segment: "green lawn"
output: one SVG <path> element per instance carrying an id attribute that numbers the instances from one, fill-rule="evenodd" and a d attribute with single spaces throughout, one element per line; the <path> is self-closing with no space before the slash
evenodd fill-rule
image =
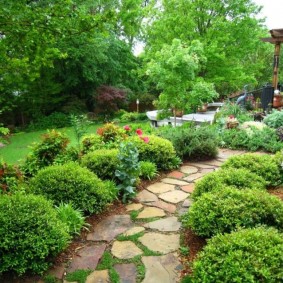
<path id="1" fill-rule="evenodd" d="M 18 164 L 22 163 L 25 158 L 30 151 L 30 147 L 32 143 L 40 141 L 40 138 L 43 133 L 46 133 L 46 130 L 41 131 L 31 132 L 26 133 L 26 132 L 15 133 L 9 138 L 10 143 L 1 149 L 0 147 L 0 159 L 2 158 L 4 161 L 10 164 Z M 64 128 L 58 129 L 58 131 L 65 133 L 69 137 L 70 141 L 70 145 L 76 145 L 76 138 L 72 127 Z M 95 133 L 98 128 L 102 126 L 102 124 L 93 124 L 88 128 L 87 133 Z M 137 124 L 146 124 L 149 122 L 140 122 Z M 127 123 L 123 123 L 121 126 L 125 125 Z M 132 125 L 135 123 L 129 123 Z"/>

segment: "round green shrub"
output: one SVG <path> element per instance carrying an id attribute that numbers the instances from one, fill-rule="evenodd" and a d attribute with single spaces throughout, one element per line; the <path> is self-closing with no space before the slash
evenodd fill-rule
<path id="1" fill-rule="evenodd" d="M 84 136 L 81 142 L 82 144 L 82 152 L 85 154 L 91 151 L 97 150 L 103 148 L 105 144 L 104 143 L 101 136 L 96 134 L 92 134 L 90 135 Z"/>
<path id="2" fill-rule="evenodd" d="M 81 167 L 75 163 L 65 163 L 67 164 L 50 166 L 38 172 L 38 173 L 30 182 L 33 192 L 37 194 L 41 194 L 54 201 L 54 204 L 58 206 L 62 202 L 67 203 L 71 202 L 75 208 L 79 209 L 85 212 L 94 213 L 100 213 L 108 203 L 111 203 L 116 196 L 116 188 L 112 182 L 104 182 L 93 173 L 86 168 Z"/>
<path id="3" fill-rule="evenodd" d="M 251 229 L 244 229 L 230 234 L 218 235 L 209 240 L 203 251 L 199 255 L 197 259 L 193 264 L 193 272 L 191 282 L 195 283 L 214 282 L 221 282 L 225 283 L 238 282 L 251 283 L 262 282 L 275 283 L 282 282 L 283 274 L 283 235 L 279 233 L 276 229 L 261 227 Z"/>
<path id="4" fill-rule="evenodd" d="M 57 214 L 51 203 L 41 196 L 15 194 L 10 196 L 5 195 L 0 197 L 0 235 L 1 239 L 0 244 L 0 273 L 7 271 L 13 271 L 19 274 L 29 271 L 33 273 L 41 273 L 47 269 L 50 263 L 47 261 L 55 256 L 66 247 L 70 239 L 66 225 L 58 219 Z"/>
<path id="5" fill-rule="evenodd" d="M 150 180 L 157 176 L 157 168 L 156 164 L 148 161 L 142 161 L 138 164 L 140 164 L 140 168 L 139 177 L 142 179 L 146 179 Z"/>
<path id="6" fill-rule="evenodd" d="M 206 193 L 199 197 L 197 201 L 193 203 L 189 210 L 183 217 L 183 224 L 185 227 L 189 227 L 198 235 L 208 237 L 221 233 L 230 232 L 240 227 L 248 228 L 249 227 L 254 227 L 261 224 L 275 227 L 279 229 L 283 229 L 283 202 L 276 197 L 264 192 L 257 190 L 247 190 L 241 191 L 229 188 L 225 188 L 217 192 Z"/>
<path id="7" fill-rule="evenodd" d="M 260 176 L 265 180 L 267 185 L 276 186 L 280 181 L 280 172 L 275 160 L 272 156 L 268 155 L 250 154 L 244 154 L 242 155 L 234 156 L 229 158 L 228 160 L 223 163 L 221 167 L 224 169 L 237 168 L 244 168 Z"/>
<path id="8" fill-rule="evenodd" d="M 142 161 L 149 161 L 156 164 L 158 169 L 165 169 L 163 170 L 172 169 L 178 167 L 181 161 L 177 158 L 175 150 L 171 142 L 163 138 L 158 137 L 153 135 L 148 135 L 149 142 L 147 143 L 143 141 L 140 137 L 136 136 L 131 136 L 126 140 L 134 143 L 137 148 L 139 152 L 139 159 Z"/>
<path id="9" fill-rule="evenodd" d="M 264 118 L 263 122 L 270 127 L 277 129 L 278 128 L 281 126 L 283 126 L 283 111 L 273 110 L 273 112 Z"/>
<path id="10" fill-rule="evenodd" d="M 195 188 L 193 192 L 192 197 L 195 201 L 199 197 L 204 193 L 214 191 L 219 191 L 224 187 L 229 187 L 241 190 L 244 189 L 259 189 L 263 190 L 266 188 L 266 184 L 265 180 L 261 177 L 253 173 L 246 169 L 237 169 L 232 168 L 228 169 L 221 169 L 215 172 L 210 173 L 205 176 L 200 180 L 196 182 Z"/>
<path id="11" fill-rule="evenodd" d="M 113 179 L 114 177 L 114 173 L 117 168 L 118 162 L 118 149 L 99 149 L 101 150 L 97 150 L 90 152 L 82 157 L 81 161 L 81 165 L 88 168 L 88 169 L 96 174 L 99 178 L 104 179 Z"/>

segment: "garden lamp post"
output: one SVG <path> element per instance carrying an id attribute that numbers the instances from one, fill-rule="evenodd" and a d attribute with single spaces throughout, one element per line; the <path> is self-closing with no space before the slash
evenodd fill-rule
<path id="1" fill-rule="evenodd" d="M 137 113 L 139 112 L 139 101 L 138 97 L 136 101 Z"/>

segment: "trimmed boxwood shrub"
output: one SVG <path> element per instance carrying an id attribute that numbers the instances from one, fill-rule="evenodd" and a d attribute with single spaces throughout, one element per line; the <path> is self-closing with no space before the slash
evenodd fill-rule
<path id="1" fill-rule="evenodd" d="M 142 179 L 146 179 L 150 180 L 157 176 L 157 168 L 156 164 L 148 161 L 142 161 L 138 164 L 140 165 L 139 176 Z"/>
<path id="2" fill-rule="evenodd" d="M 143 141 L 140 137 L 136 136 L 131 136 L 126 140 L 133 143 L 137 148 L 139 152 L 139 157 L 140 161 L 149 161 L 156 164 L 159 169 L 163 169 L 165 170 L 170 169 L 177 168 L 181 162 L 181 161 L 177 156 L 174 148 L 171 142 L 163 138 L 158 137 L 153 135 L 148 135 L 149 142 L 147 143 Z"/>
<path id="3" fill-rule="evenodd" d="M 244 229 L 230 234 L 218 235 L 209 240 L 203 251 L 199 255 L 197 259 L 193 264 L 193 273 L 191 282 L 195 283 L 214 282 L 221 282 L 225 283 L 238 282 L 250 283 L 261 282 L 275 283 L 282 282 L 283 274 L 283 235 L 279 233 L 276 229 L 261 227 L 253 229 Z"/>
<path id="4" fill-rule="evenodd" d="M 0 273 L 7 271 L 13 271 L 20 274 L 30 271 L 33 273 L 41 273 L 47 269 L 49 265 L 48 260 L 55 256 L 66 247 L 71 237 L 67 233 L 68 230 L 64 223 L 57 218 L 57 214 L 51 203 L 41 196 L 15 194 L 11 196 L 3 195 L 0 199 Z"/>
<path id="5" fill-rule="evenodd" d="M 279 229 L 283 229 L 283 203 L 280 199 L 265 192 L 254 190 L 249 190 L 241 191 L 229 188 L 225 188 L 217 192 L 206 193 L 199 197 L 197 201 L 193 203 L 189 210 L 183 217 L 183 225 L 186 227 L 190 227 L 197 235 L 201 236 L 210 237 L 219 233 L 231 232 L 239 227 L 250 228 L 261 224 L 275 227 Z"/>
<path id="6" fill-rule="evenodd" d="M 33 192 L 37 194 L 41 194 L 54 201 L 54 204 L 58 206 L 62 202 L 67 203 L 71 202 L 75 208 L 80 209 L 85 212 L 92 213 L 100 213 L 108 203 L 111 203 L 116 196 L 117 191 L 113 183 L 109 181 L 104 182 L 93 173 L 86 168 L 81 167 L 75 163 L 68 163 L 63 165 L 54 165 L 41 170 L 30 182 Z"/>
<path id="7" fill-rule="evenodd" d="M 84 154 L 89 152 L 92 151 L 100 149 L 104 147 L 105 145 L 105 143 L 103 141 L 101 136 L 96 134 L 89 134 L 91 135 L 84 136 L 81 142 L 82 144 L 82 151 Z"/>
<path id="8" fill-rule="evenodd" d="M 97 150 L 90 152 L 82 157 L 81 164 L 82 166 L 86 167 L 91 171 L 95 173 L 99 178 L 104 179 L 114 179 L 115 176 L 114 173 L 117 168 L 118 162 L 118 149 L 99 149 L 101 150 Z"/>
<path id="9" fill-rule="evenodd" d="M 192 197 L 195 201 L 199 197 L 204 193 L 214 191 L 219 191 L 224 187 L 229 187 L 241 190 L 244 189 L 259 189 L 263 190 L 266 188 L 266 184 L 265 180 L 261 177 L 253 173 L 246 169 L 237 169 L 232 168 L 228 169 L 221 169 L 215 172 L 210 173 L 205 176 L 200 180 L 196 182 L 195 188 L 193 192 Z"/>
<path id="10" fill-rule="evenodd" d="M 250 171 L 258 175 L 259 176 L 263 177 L 267 184 L 267 185 L 276 186 L 280 181 L 280 172 L 275 160 L 272 156 L 268 155 L 250 154 L 245 154 L 231 157 L 223 163 L 221 167 L 225 169 L 236 168 L 245 168 Z"/>

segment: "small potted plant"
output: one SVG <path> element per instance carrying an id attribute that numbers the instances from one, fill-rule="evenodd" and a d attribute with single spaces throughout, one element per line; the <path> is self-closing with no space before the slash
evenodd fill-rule
<path id="1" fill-rule="evenodd" d="M 239 124 L 239 120 L 238 122 L 237 118 L 234 117 L 234 115 L 229 115 L 226 120 L 226 128 L 229 129 L 233 128 L 237 128 Z"/>

